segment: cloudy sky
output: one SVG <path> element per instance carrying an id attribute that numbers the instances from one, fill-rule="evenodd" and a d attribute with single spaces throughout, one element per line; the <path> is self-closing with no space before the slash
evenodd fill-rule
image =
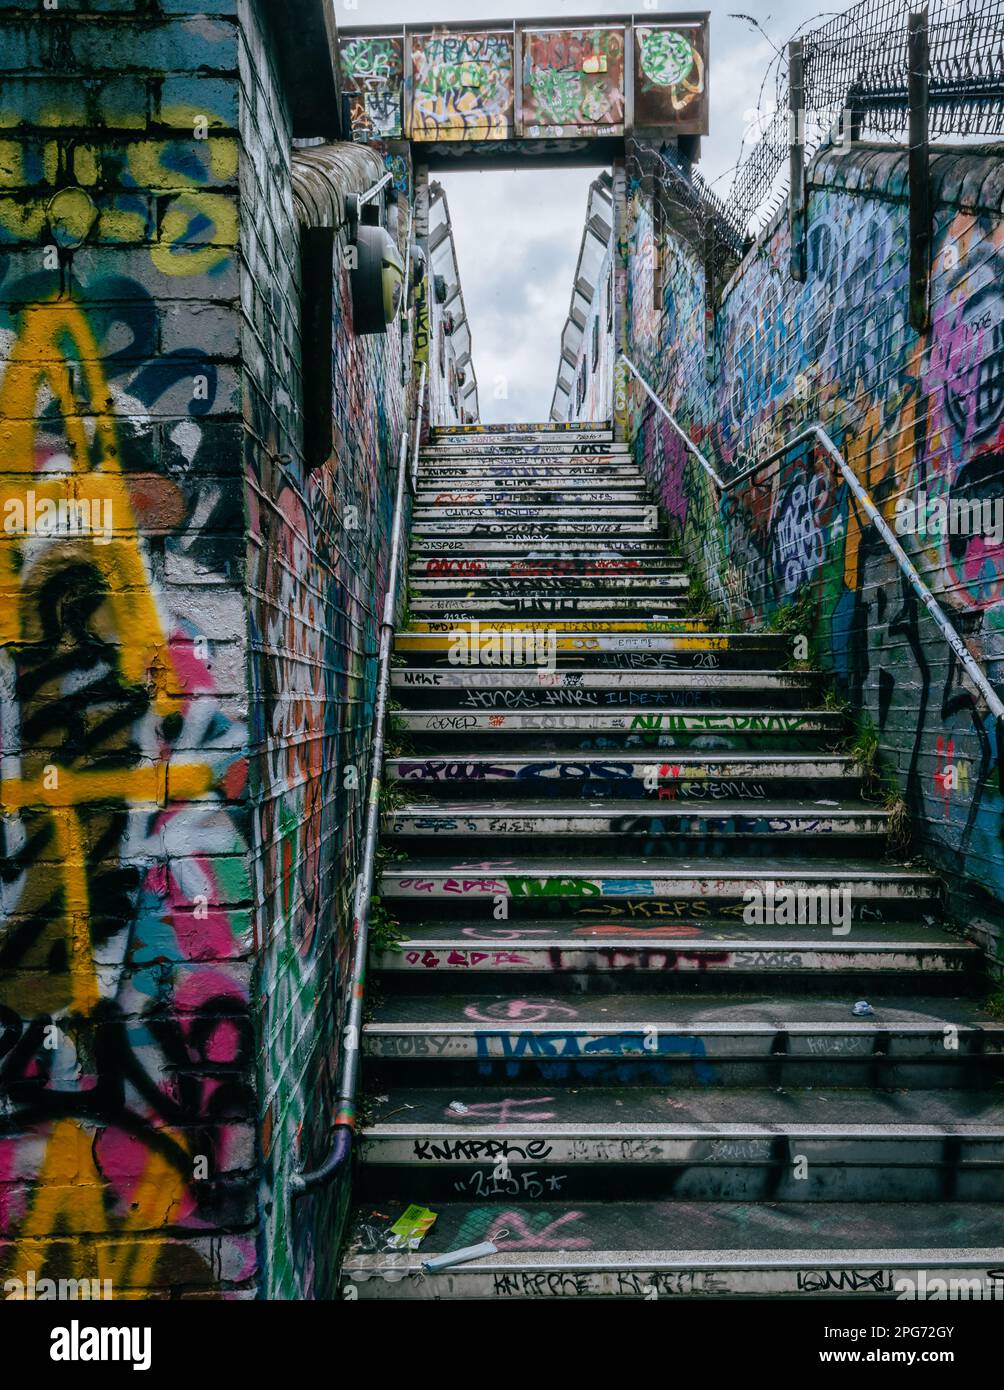
<path id="1" fill-rule="evenodd" d="M 436 173 L 449 199 L 466 305 L 470 320 L 483 420 L 547 420 L 590 182 L 598 171 L 581 169 Z M 800 26 L 818 24 L 835 11 L 818 9 L 812 0 L 724 0 L 704 0 L 711 12 L 710 67 L 710 135 L 703 143 L 700 171 L 722 193 L 727 192 L 751 114 L 761 105 L 761 85 L 768 64 Z M 503 18 L 611 16 L 633 12 L 650 20 L 684 10 L 685 4 L 585 0 L 373 0 L 334 0 L 337 21 L 343 26 L 447 20 L 483 21 Z M 732 15 L 741 11 L 760 27 Z"/>

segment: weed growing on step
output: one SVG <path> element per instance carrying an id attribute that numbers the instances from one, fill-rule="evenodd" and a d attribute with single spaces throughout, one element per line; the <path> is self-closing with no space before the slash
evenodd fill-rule
<path id="1" fill-rule="evenodd" d="M 400 953 L 402 949 L 401 944 L 406 938 L 406 933 L 401 930 L 398 920 L 390 913 L 378 895 L 370 897 L 368 933 L 371 950 L 379 952 L 386 951 Z"/>
<path id="2" fill-rule="evenodd" d="M 862 714 L 858 719 L 847 752 L 861 774 L 863 783 L 863 794 L 870 799 L 876 799 L 885 793 L 879 768 L 879 743 L 878 734 L 868 714 Z"/>
<path id="3" fill-rule="evenodd" d="M 790 670 L 807 670 L 817 668 L 819 664 L 817 641 L 818 611 L 812 589 L 808 585 L 799 590 L 795 598 L 775 610 L 768 622 L 768 631 L 789 638 L 792 643 L 792 654 L 785 667 Z"/>

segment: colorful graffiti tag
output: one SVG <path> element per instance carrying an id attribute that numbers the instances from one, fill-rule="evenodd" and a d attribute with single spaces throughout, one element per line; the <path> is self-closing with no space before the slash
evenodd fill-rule
<path id="1" fill-rule="evenodd" d="M 402 135 L 403 39 L 391 36 L 359 36 L 345 39 L 340 44 L 340 57 L 343 91 L 349 100 L 349 110 L 353 139 L 397 139 Z"/>
<path id="2" fill-rule="evenodd" d="M 665 26 L 636 26 L 635 31 L 635 124 L 640 127 L 663 127 L 680 133 L 703 134 L 708 133 L 708 103 L 707 80 L 708 31 L 705 23 Z"/>
<path id="3" fill-rule="evenodd" d="M 457 141 L 503 140 L 514 134 L 514 93 L 513 46 L 511 34 L 490 31 L 474 32 L 443 31 L 430 35 L 414 35 L 411 39 L 411 74 L 409 78 L 411 138 L 420 141 L 438 140 Z"/>
<path id="4" fill-rule="evenodd" d="M 523 35 L 523 78 L 521 122 L 525 135 L 557 138 L 585 134 L 615 134 L 623 132 L 624 110 L 624 30 L 599 28 L 590 30 L 526 30 Z"/>

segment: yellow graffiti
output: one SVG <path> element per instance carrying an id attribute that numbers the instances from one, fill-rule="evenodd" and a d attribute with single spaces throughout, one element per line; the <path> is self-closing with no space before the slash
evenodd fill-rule
<path id="1" fill-rule="evenodd" d="M 114 631 L 123 679 L 150 688 L 154 710 L 163 715 L 177 709 L 182 692 L 138 540 L 137 523 L 121 464 L 121 452 L 98 346 L 82 309 L 73 303 L 50 301 L 27 308 L 0 387 L 0 416 L 5 460 L 0 480 L 0 646 L 34 642 L 43 636 L 24 596 L 56 546 L 61 556 L 84 547 L 104 582 L 104 631 Z M 116 1290 L 150 1288 L 163 1245 L 162 1229 L 177 1217 L 187 1193 L 185 1180 L 160 1149 L 148 1149 L 122 1219 L 110 1219 L 106 1205 L 107 1177 L 100 1171 L 93 1152 L 94 1134 L 65 1119 L 51 1130 L 33 1200 L 14 1247 L 12 1276 L 23 1280 L 28 1270 L 44 1269 L 54 1241 L 63 1240 L 76 1275 L 111 1279 Z M 91 910 L 82 808 L 125 802 L 157 807 L 206 795 L 214 778 L 209 765 L 160 762 L 146 766 L 84 771 L 50 763 L 34 773 L 0 779 L 0 813 L 13 816 L 34 807 L 47 811 L 53 830 L 53 859 L 61 893 L 72 1012 L 86 1017 L 100 1001 L 99 979 L 90 927 Z M 28 514 L 42 502 L 109 507 L 113 523 L 109 534 L 38 537 L 39 533 L 13 534 L 9 517 Z M 40 404 L 58 407 L 69 460 L 61 473 L 38 470 L 36 453 Z M 185 1154 L 188 1148 L 181 1137 L 164 1129 L 163 1138 Z M 88 1259 L 96 1262 L 98 1270 L 77 1268 Z"/>
<path id="2" fill-rule="evenodd" d="M 177 1168 L 155 1149 L 146 1150 L 144 1169 L 130 1192 L 126 1214 L 118 1221 L 109 1220 L 105 1199 L 107 1180 L 98 1167 L 94 1153 L 94 1135 L 70 1120 L 56 1122 L 47 1141 L 45 1161 L 33 1194 L 33 1204 L 23 1224 L 5 1277 L 27 1282 L 28 1272 L 44 1269 L 51 1252 L 53 1238 L 65 1240 L 69 1277 L 110 1279 L 114 1297 L 128 1296 L 130 1291 L 151 1288 L 163 1243 L 162 1228 L 177 1218 L 187 1195 L 186 1185 Z M 187 1143 L 175 1132 L 164 1130 L 162 1136 L 187 1154 Z M 149 1240 L 133 1239 L 145 1233 L 152 1235 Z M 79 1236 L 98 1237 L 81 1243 Z"/>

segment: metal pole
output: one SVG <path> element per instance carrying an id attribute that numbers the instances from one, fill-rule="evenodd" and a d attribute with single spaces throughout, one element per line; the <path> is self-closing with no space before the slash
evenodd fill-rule
<path id="1" fill-rule="evenodd" d="M 397 580 L 402 546 L 404 498 L 408 472 L 409 435 L 406 428 L 401 437 L 388 576 L 380 633 L 377 687 L 370 758 L 364 846 L 354 897 L 352 926 L 354 945 L 348 1014 L 343 1033 L 336 1112 L 331 1147 L 323 1164 L 315 1170 L 293 1173 L 288 1181 L 292 1198 L 319 1188 L 344 1165 L 349 1156 L 357 1118 L 356 1105 L 368 947 L 369 918 L 380 817 L 380 801 L 391 668 L 391 658 L 398 587 Z M 419 401 L 419 415 L 426 371 L 423 365 Z"/>
<path id="2" fill-rule="evenodd" d="M 930 69 L 928 23 L 928 11 L 926 6 L 909 14 L 908 24 L 909 100 L 909 151 L 908 156 L 909 202 L 910 270 L 909 316 L 911 324 L 918 333 L 925 333 L 929 326 L 929 295 L 932 231 L 932 217 L 930 193 L 928 104 Z"/>
<path id="3" fill-rule="evenodd" d="M 790 265 L 791 278 L 797 282 L 805 282 L 806 276 L 805 217 L 805 93 L 803 44 L 800 38 L 788 44 L 789 92 L 789 171 L 790 185 L 789 208 Z"/>

